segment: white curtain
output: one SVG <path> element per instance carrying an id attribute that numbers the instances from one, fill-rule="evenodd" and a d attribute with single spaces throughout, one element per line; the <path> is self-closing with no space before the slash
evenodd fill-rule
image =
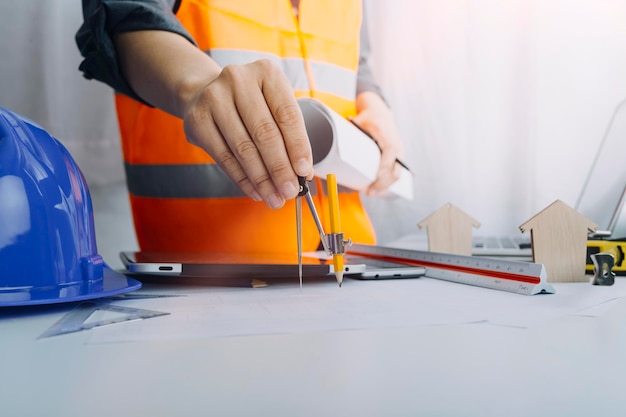
<path id="1" fill-rule="evenodd" d="M 626 0 L 367 0 L 374 68 L 394 112 L 405 146 L 404 158 L 415 172 L 416 198 L 412 203 L 396 199 L 366 199 L 382 243 L 418 231 L 416 223 L 449 201 L 483 223 L 476 233 L 517 232 L 517 227 L 557 198 L 573 207 L 614 107 L 626 97 Z M 124 183 L 111 89 L 99 83 L 84 80 L 77 69 L 80 59 L 73 37 L 82 20 L 79 0 L 23 0 L 0 2 L 0 105 L 32 118 L 62 141 L 78 161 L 90 184 Z"/>
<path id="2" fill-rule="evenodd" d="M 122 183 L 124 179 L 118 129 L 115 118 L 112 89 L 98 82 L 85 80 L 77 69 L 81 59 L 73 37 L 82 22 L 81 2 L 77 0 L 21 0 L 0 2 L 0 105 L 32 119 L 61 141 L 73 155 L 91 185 Z"/>
<path id="3" fill-rule="evenodd" d="M 474 234 L 519 233 L 517 227 L 555 200 L 561 199 L 573 208 L 614 108 L 626 97 L 626 0 L 366 0 L 370 11 L 369 20 L 375 71 L 393 109 L 405 144 L 407 161 L 416 173 L 416 201 L 409 203 L 393 200 L 367 200 L 382 241 L 410 232 L 417 233 L 416 223 L 449 201 L 483 223 Z M 616 173 L 626 171 L 626 140 L 624 136 L 621 149 L 625 164 L 615 167 Z"/>

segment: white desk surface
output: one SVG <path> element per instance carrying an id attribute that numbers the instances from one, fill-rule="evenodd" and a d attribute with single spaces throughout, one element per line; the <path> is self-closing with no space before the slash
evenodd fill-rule
<path id="1" fill-rule="evenodd" d="M 306 283 L 301 294 L 296 280 L 256 289 L 209 286 L 146 284 L 140 293 L 179 294 L 185 297 L 117 301 L 113 303 L 171 312 L 166 316 L 129 322 L 43 339 L 37 338 L 76 305 L 0 309 L 0 415 L 8 416 L 301 416 L 623 416 L 626 411 L 626 305 L 626 278 L 619 278 L 615 286 L 598 288 L 587 284 L 559 284 L 555 295 L 525 296 L 422 278 L 413 281 L 363 282 L 348 280 L 340 290 L 332 280 Z M 299 306 L 298 296 L 307 300 L 303 311 L 294 311 L 294 318 L 305 323 L 294 332 L 293 320 L 280 323 L 268 312 L 268 327 L 253 335 L 256 324 L 247 328 L 240 313 L 249 307 L 241 303 L 245 294 L 259 299 L 289 297 Z M 319 321 L 320 310 L 310 314 L 313 320 L 305 324 L 308 309 L 321 309 L 312 300 L 324 293 L 346 305 L 345 316 L 368 318 L 361 328 L 348 320 L 334 327 L 332 314 Z M 374 313 L 378 307 L 381 317 L 394 317 L 385 298 L 405 293 L 397 307 L 404 312 L 413 294 L 419 307 L 414 321 L 376 322 Z M 229 321 L 241 334 L 225 335 L 229 326 L 213 331 Z M 600 294 L 608 301 L 600 303 L 582 294 Z M 428 306 L 427 300 L 436 300 L 439 307 Z M 445 320 L 436 319 L 440 313 L 448 314 Z M 545 311 L 533 317 L 534 309 Z M 527 312 L 534 319 L 524 321 Z M 258 311 L 268 306 L 260 302 Z"/>

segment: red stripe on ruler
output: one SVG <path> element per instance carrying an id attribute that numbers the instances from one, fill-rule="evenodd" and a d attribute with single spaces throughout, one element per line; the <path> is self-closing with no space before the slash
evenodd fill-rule
<path id="1" fill-rule="evenodd" d="M 380 255 L 350 250 L 349 253 L 378 259 L 390 262 L 399 263 L 410 265 L 426 267 L 430 267 L 438 269 L 443 269 L 477 275 L 488 277 L 488 278 L 501 279 L 532 284 L 540 284 L 540 277 L 531 276 L 511 273 L 496 271 L 474 268 L 447 264 L 427 261 L 421 261 L 399 257 Z"/>

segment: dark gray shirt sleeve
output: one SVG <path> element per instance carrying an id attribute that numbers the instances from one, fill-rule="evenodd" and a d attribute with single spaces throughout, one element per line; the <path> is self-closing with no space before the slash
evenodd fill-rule
<path id="1" fill-rule="evenodd" d="M 369 35 L 367 27 L 367 21 L 366 8 L 364 3 L 363 8 L 363 13 L 360 37 L 360 54 L 357 78 L 357 89 L 356 93 L 357 95 L 365 91 L 371 91 L 378 94 L 384 99 L 382 90 L 377 83 L 373 74 L 369 63 L 370 51 L 370 46 Z"/>
<path id="2" fill-rule="evenodd" d="M 79 69 L 87 79 L 94 79 L 104 82 L 119 92 L 145 103 L 133 90 L 122 75 L 112 37 L 116 33 L 143 30 L 162 30 L 177 33 L 195 44 L 193 39 L 174 15 L 181 0 L 82 0 L 84 21 L 74 37 L 81 54 L 84 58 L 80 65 Z M 369 64 L 370 48 L 364 7 L 363 22 L 361 29 L 360 55 L 357 82 L 357 94 L 366 91 L 372 91 L 382 96 L 382 92 L 375 80 Z"/>
<path id="3" fill-rule="evenodd" d="M 109 85 L 119 92 L 145 103 L 132 89 L 126 81 L 121 72 L 112 36 L 116 33 L 143 30 L 163 30 L 177 33 L 194 43 L 194 41 L 175 16 L 173 11 L 177 10 L 179 0 L 82 0 L 84 20 L 75 37 L 77 45 L 84 59 L 78 68 L 86 78 L 99 80 Z"/>

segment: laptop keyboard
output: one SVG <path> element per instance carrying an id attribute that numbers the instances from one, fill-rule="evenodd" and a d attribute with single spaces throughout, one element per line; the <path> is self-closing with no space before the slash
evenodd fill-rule
<path id="1" fill-rule="evenodd" d="M 530 238 L 526 236 L 489 236 L 485 237 L 473 237 L 473 247 L 477 248 L 492 249 L 527 249 L 531 248 Z"/>

